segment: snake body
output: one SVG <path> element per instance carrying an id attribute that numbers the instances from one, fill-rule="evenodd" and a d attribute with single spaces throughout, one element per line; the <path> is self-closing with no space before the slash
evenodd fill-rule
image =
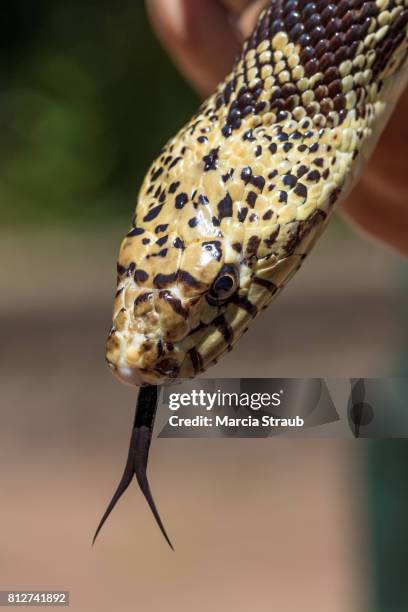
<path id="1" fill-rule="evenodd" d="M 136 385 L 157 385 L 179 378 L 190 378 L 206 370 L 234 345 L 260 311 L 277 296 L 297 271 L 326 226 L 335 207 L 354 185 L 407 81 L 408 0 L 286 0 L 275 0 L 264 10 L 229 75 L 186 126 L 166 144 L 146 176 L 139 195 L 131 229 L 121 246 L 118 264 L 118 285 L 106 356 L 108 364 L 122 381 Z"/>

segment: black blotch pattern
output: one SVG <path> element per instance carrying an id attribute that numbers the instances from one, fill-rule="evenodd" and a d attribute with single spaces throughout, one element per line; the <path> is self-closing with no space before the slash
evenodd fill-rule
<path id="1" fill-rule="evenodd" d="M 188 201 L 188 195 L 185 193 L 181 193 L 176 196 L 175 205 L 176 209 L 180 209 L 184 208 L 184 207 Z"/>
<path id="2" fill-rule="evenodd" d="M 241 209 L 238 214 L 238 219 L 241 223 L 245 222 L 248 212 L 248 208 L 245 207 Z"/>
<path id="3" fill-rule="evenodd" d="M 150 222 L 157 218 L 161 211 L 163 207 L 163 204 L 160 204 L 159 206 L 153 207 L 143 219 L 144 222 Z"/>
<path id="4" fill-rule="evenodd" d="M 239 307 L 246 311 L 247 312 L 253 317 L 255 317 L 258 313 L 258 308 L 253 304 L 252 304 L 246 296 L 242 296 L 238 294 L 235 294 L 232 299 L 231 301 Z"/>
<path id="5" fill-rule="evenodd" d="M 232 217 L 233 207 L 233 203 L 230 195 L 228 192 L 224 199 L 219 202 L 218 205 L 219 220 L 221 221 L 224 218 Z"/>
<path id="6" fill-rule="evenodd" d="M 152 182 L 155 182 L 162 174 L 164 170 L 163 171 L 163 167 L 159 167 L 157 170 L 153 171 L 151 178 Z"/>
<path id="7" fill-rule="evenodd" d="M 338 111 L 340 124 L 347 114 L 345 97 L 341 87 L 341 77 L 338 67 L 344 60 L 354 60 L 360 43 L 368 33 L 372 19 L 378 17 L 379 13 L 375 0 L 337 0 L 332 2 L 325 0 L 275 0 L 263 13 L 237 61 L 243 60 L 245 84 L 238 90 L 236 77 L 232 75 L 216 99 L 215 112 L 226 106 L 226 119 L 222 134 L 227 138 L 236 130 L 240 128 L 245 117 L 255 114 L 259 115 L 270 110 L 276 112 L 278 121 L 283 121 L 299 102 L 301 93 L 294 82 L 276 83 L 277 87 L 267 101 L 259 99 L 265 85 L 261 77 L 261 65 L 259 57 L 255 56 L 255 64 L 258 74 L 255 84 L 250 86 L 245 57 L 250 50 L 256 50 L 262 42 L 269 41 L 280 32 L 285 32 L 289 40 L 300 48 L 300 61 L 305 69 L 306 76 L 323 75 L 314 84 L 315 98 L 320 105 L 320 112 L 329 117 L 332 110 Z M 387 66 L 395 50 L 403 41 L 408 20 L 408 9 L 403 7 L 402 13 L 392 22 L 385 36 L 375 47 L 376 57 L 373 67 L 373 80 Z M 355 85 L 357 99 L 364 98 L 363 85 Z M 316 115 L 315 105 L 311 104 L 306 110 L 310 117 Z M 244 140 L 251 140 L 255 137 L 250 129 L 244 136 Z M 392 2 L 387 8 L 390 12 L 396 5 Z M 257 148 L 255 155 L 261 154 Z M 354 66 L 353 71 L 359 70 Z"/>
<path id="8" fill-rule="evenodd" d="M 199 197 L 199 204 L 205 206 L 209 204 L 209 200 L 208 200 L 207 196 L 201 194 Z"/>
<path id="9" fill-rule="evenodd" d="M 169 192 L 170 194 L 174 194 L 177 190 L 180 185 L 180 182 L 178 181 L 172 183 L 169 188 Z"/>
<path id="10" fill-rule="evenodd" d="M 306 199 L 307 197 L 307 188 L 304 184 L 300 183 L 298 183 L 295 188 L 294 191 L 295 194 L 302 198 Z"/>
<path id="11" fill-rule="evenodd" d="M 248 184 L 251 179 L 252 175 L 252 171 L 250 167 L 246 167 L 242 170 L 241 175 L 241 177 L 242 181 L 246 184 Z"/>
<path id="12" fill-rule="evenodd" d="M 264 240 L 265 245 L 269 248 L 271 248 L 274 244 L 280 232 L 280 226 L 278 226 L 271 234 L 269 237 Z"/>
<path id="13" fill-rule="evenodd" d="M 214 319 L 213 324 L 222 334 L 225 340 L 228 344 L 232 342 L 234 334 L 232 328 L 223 315 L 220 315 Z"/>
<path id="14" fill-rule="evenodd" d="M 178 277 L 180 281 L 181 282 L 191 287 L 196 289 L 200 289 L 201 287 L 201 283 L 193 276 L 187 271 L 183 270 L 180 270 Z"/>
<path id="15" fill-rule="evenodd" d="M 263 176 L 252 176 L 250 180 L 250 182 L 254 187 L 258 188 L 260 192 L 262 192 L 265 186 L 265 180 Z"/>
<path id="16" fill-rule="evenodd" d="M 234 169 L 232 167 L 226 174 L 222 176 L 222 179 L 224 183 L 226 183 L 233 177 L 234 173 Z"/>
<path id="17" fill-rule="evenodd" d="M 156 241 L 156 244 L 161 247 L 162 246 L 167 242 L 168 238 L 168 236 L 166 235 Z"/>
<path id="18" fill-rule="evenodd" d="M 253 208 L 255 206 L 257 198 L 258 197 L 256 193 L 252 191 L 250 191 L 247 196 L 246 200 L 250 207 Z"/>
<path id="19" fill-rule="evenodd" d="M 323 223 L 327 216 L 325 212 L 320 210 L 317 210 L 312 214 L 310 218 L 304 221 L 301 221 L 294 224 L 295 228 L 292 234 L 291 238 L 286 245 L 286 249 L 287 255 L 291 255 L 295 251 L 297 247 L 316 225 Z"/>
<path id="20" fill-rule="evenodd" d="M 146 232 L 145 231 L 143 228 L 134 227 L 127 235 L 127 237 L 133 237 L 138 236 Z"/>
<path id="21" fill-rule="evenodd" d="M 219 146 L 218 148 L 212 149 L 209 153 L 209 154 L 203 157 L 204 165 L 204 171 L 207 172 L 211 170 L 216 170 L 218 166 Z"/>
<path id="22" fill-rule="evenodd" d="M 154 286 L 158 288 L 159 289 L 164 289 L 177 280 L 177 273 L 167 274 L 158 274 L 154 277 L 153 282 Z"/>
<path id="23" fill-rule="evenodd" d="M 149 277 L 149 275 L 143 270 L 140 269 L 136 270 L 134 274 L 135 282 L 138 283 L 143 283 L 147 281 Z"/>
<path id="24" fill-rule="evenodd" d="M 176 157 L 171 163 L 169 167 L 169 169 L 171 169 L 175 167 L 182 159 L 182 157 L 180 156 L 178 157 Z"/>
<path id="25" fill-rule="evenodd" d="M 258 236 L 251 236 L 251 237 L 248 241 L 247 247 L 246 249 L 246 253 L 248 257 L 252 257 L 256 256 L 261 240 Z"/>
<path id="26" fill-rule="evenodd" d="M 185 248 L 185 246 L 183 240 L 178 237 L 174 240 L 173 245 L 176 249 L 179 249 L 184 250 Z"/>

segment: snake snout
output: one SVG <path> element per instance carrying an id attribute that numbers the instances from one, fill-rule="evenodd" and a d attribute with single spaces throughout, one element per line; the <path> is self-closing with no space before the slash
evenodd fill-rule
<path id="1" fill-rule="evenodd" d="M 108 337 L 106 355 L 107 361 L 114 374 L 123 382 L 132 385 L 139 386 L 145 384 L 158 384 L 168 379 L 177 377 L 184 358 L 184 353 L 180 343 L 188 334 L 190 330 L 189 315 L 188 311 L 179 297 L 170 290 L 143 290 L 139 288 L 135 298 L 133 289 L 125 292 L 125 297 L 121 307 L 114 319 L 114 325 Z M 132 300 L 126 297 L 132 292 Z"/>
<path id="2" fill-rule="evenodd" d="M 107 349 L 107 361 L 114 374 L 123 382 L 135 386 L 140 386 L 148 384 L 160 384 L 169 379 L 177 377 L 182 360 L 180 349 L 172 343 L 164 341 L 159 337 L 152 337 L 141 335 L 124 336 L 117 332 L 112 332 L 108 340 Z"/>

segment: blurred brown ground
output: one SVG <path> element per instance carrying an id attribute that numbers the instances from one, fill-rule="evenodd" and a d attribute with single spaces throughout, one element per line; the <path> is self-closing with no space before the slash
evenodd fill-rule
<path id="1" fill-rule="evenodd" d="M 2 235 L 0 250 L 2 296 L 0 306 L 2 326 L 0 412 L 0 589 L 70 589 L 72 611 L 144 610 L 295 612 L 356 612 L 365 609 L 370 570 L 359 456 L 362 442 L 340 440 L 154 440 L 149 475 L 158 505 L 177 551 L 169 551 L 135 485 L 122 500 L 94 548 L 90 547 L 91 536 L 121 473 L 126 452 L 136 391 L 119 385 L 104 367 L 103 355 L 115 281 L 114 260 L 123 229 L 113 228 L 109 235 L 96 232 L 90 238 L 84 233 Z M 299 275 L 276 302 L 255 324 L 233 352 L 208 374 L 215 377 L 310 376 L 383 376 L 392 373 L 403 339 L 403 311 L 397 290 L 396 269 L 399 260 L 380 249 L 333 227 L 322 240 Z"/>

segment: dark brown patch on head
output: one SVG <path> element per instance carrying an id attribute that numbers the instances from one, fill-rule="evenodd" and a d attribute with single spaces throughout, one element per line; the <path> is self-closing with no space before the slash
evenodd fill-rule
<path id="1" fill-rule="evenodd" d="M 203 284 L 199 281 L 193 276 L 188 272 L 184 270 L 180 270 L 178 276 L 178 280 L 182 283 L 190 287 L 198 290 L 203 289 Z"/>
<path id="2" fill-rule="evenodd" d="M 158 288 L 159 289 L 163 289 L 174 283 L 177 279 L 177 273 L 167 274 L 158 274 L 154 277 L 153 282 L 154 286 Z"/>
<path id="3" fill-rule="evenodd" d="M 171 292 L 167 291 L 160 291 L 159 297 L 164 300 L 172 307 L 175 312 L 183 318 L 186 319 L 188 318 L 188 314 L 187 310 L 183 306 L 181 300 L 175 297 Z"/>
<path id="4" fill-rule="evenodd" d="M 134 274 L 135 282 L 138 283 L 143 283 L 147 281 L 149 277 L 149 276 L 144 270 L 140 269 L 137 269 Z"/>
<path id="5" fill-rule="evenodd" d="M 153 293 L 151 292 L 147 292 L 143 294 L 142 294 L 135 299 L 134 304 L 135 307 L 140 304 L 149 301 L 149 300 L 153 295 Z"/>

